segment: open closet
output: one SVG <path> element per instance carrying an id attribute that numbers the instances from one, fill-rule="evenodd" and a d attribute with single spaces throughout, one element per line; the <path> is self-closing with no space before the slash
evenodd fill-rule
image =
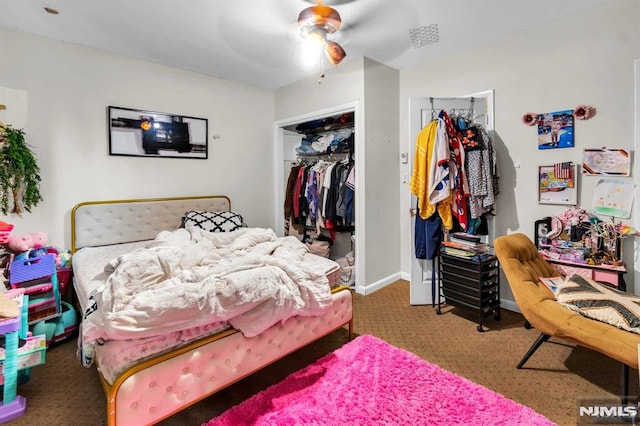
<path id="1" fill-rule="evenodd" d="M 354 111 L 347 111 L 336 114 L 284 126 L 283 184 L 284 190 L 284 235 L 294 236 L 307 244 L 312 253 L 327 257 L 338 262 L 342 268 L 341 284 L 355 287 L 355 195 L 356 191 L 355 164 L 355 140 Z"/>

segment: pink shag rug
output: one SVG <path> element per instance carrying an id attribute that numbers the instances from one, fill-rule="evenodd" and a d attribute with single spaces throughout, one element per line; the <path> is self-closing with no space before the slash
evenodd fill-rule
<path id="1" fill-rule="evenodd" d="M 274 425 L 455 425 L 554 425 L 548 419 L 533 410 L 484 387 L 427 362 L 414 354 L 391 345 L 370 335 L 362 335 L 330 354 L 234 407 L 208 422 L 203 426 Z"/>

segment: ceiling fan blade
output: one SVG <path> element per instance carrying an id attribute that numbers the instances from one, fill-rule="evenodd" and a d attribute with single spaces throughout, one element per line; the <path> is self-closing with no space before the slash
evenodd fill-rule
<path id="1" fill-rule="evenodd" d="M 332 65 L 337 65 L 343 60 L 346 55 L 346 53 L 342 47 L 338 43 L 328 40 L 326 41 L 325 52 L 327 57 Z"/>

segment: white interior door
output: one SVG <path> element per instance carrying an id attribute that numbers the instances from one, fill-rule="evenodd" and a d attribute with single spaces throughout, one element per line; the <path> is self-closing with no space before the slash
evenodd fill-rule
<path id="1" fill-rule="evenodd" d="M 424 97 L 418 98 L 411 98 L 409 107 L 410 115 L 410 140 L 409 163 L 412 169 L 417 136 L 423 128 L 443 110 L 447 112 L 466 113 L 472 108 L 470 119 L 478 124 L 482 124 L 492 136 L 494 127 L 493 106 L 494 95 L 493 90 L 461 97 L 449 98 Z M 410 193 L 412 210 L 411 219 L 411 251 L 412 255 L 410 279 L 410 305 L 422 305 L 433 304 L 437 302 L 437 272 L 436 275 L 436 282 L 432 282 L 432 264 L 438 264 L 429 260 L 415 258 L 415 208 L 417 200 L 414 195 Z M 489 240 L 493 239 L 493 221 L 489 222 Z"/>

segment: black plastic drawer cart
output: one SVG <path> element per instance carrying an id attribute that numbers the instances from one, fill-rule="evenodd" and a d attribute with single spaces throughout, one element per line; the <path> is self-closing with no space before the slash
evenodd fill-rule
<path id="1" fill-rule="evenodd" d="M 500 320 L 500 272 L 499 263 L 495 255 L 487 254 L 466 258 L 448 254 L 441 251 L 439 255 L 439 291 L 437 299 L 437 314 L 442 314 L 441 307 L 443 303 L 478 310 L 478 323 L 477 330 L 481 332 L 485 331 L 483 327 L 483 320 L 492 314 L 496 320 Z"/>

